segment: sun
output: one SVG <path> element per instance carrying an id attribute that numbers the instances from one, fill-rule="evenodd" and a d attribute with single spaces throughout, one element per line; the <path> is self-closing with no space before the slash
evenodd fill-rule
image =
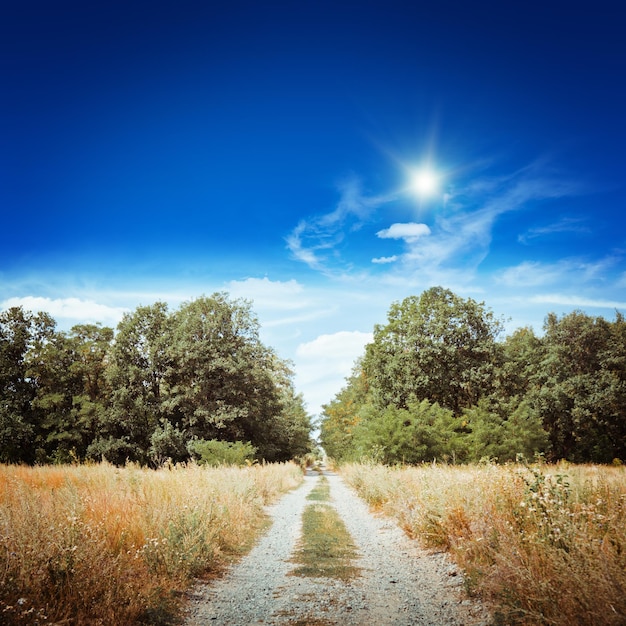
<path id="1" fill-rule="evenodd" d="M 435 171 L 428 167 L 424 167 L 414 171 L 411 175 L 410 188 L 412 191 L 421 197 L 427 197 L 435 195 L 438 192 L 440 184 L 440 178 Z"/>

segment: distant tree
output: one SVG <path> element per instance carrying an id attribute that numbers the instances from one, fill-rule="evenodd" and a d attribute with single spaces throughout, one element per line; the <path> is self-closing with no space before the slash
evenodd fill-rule
<path id="1" fill-rule="evenodd" d="M 360 414 L 361 409 L 369 403 L 367 379 L 362 367 L 362 359 L 358 359 L 354 366 L 351 374 L 346 380 L 346 384 L 328 404 L 323 405 L 322 417 L 320 427 L 320 438 L 321 444 L 327 455 L 336 460 L 340 461 L 357 458 L 358 454 L 355 448 L 354 433 L 361 419 Z"/>
<path id="2" fill-rule="evenodd" d="M 412 296 L 391 306 L 386 326 L 375 325 L 373 342 L 367 346 L 363 366 L 371 388 L 374 400 L 379 407 L 393 406 L 406 409 L 410 403 L 426 399 L 452 411 L 456 415 L 460 415 L 462 409 L 476 404 L 479 399 L 492 392 L 497 353 L 496 340 L 503 326 L 484 305 L 471 299 L 463 299 L 442 287 L 433 287 L 418 297 Z"/>

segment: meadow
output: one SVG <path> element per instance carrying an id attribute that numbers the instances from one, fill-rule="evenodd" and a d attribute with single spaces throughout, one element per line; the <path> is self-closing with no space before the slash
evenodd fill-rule
<path id="1" fill-rule="evenodd" d="M 208 468 L 193 465 L 169 467 L 155 471 L 131 465 L 119 469 L 109 464 L 35 467 L 0 465 L 0 623 L 12 626 L 49 623 L 91 625 L 174 624 L 185 591 L 196 577 L 209 577 L 250 546 L 268 521 L 263 507 L 302 482 L 302 470 L 292 463 L 233 467 Z"/>
<path id="2" fill-rule="evenodd" d="M 369 464 L 342 465 L 341 474 L 371 506 L 396 518 L 405 531 L 428 548 L 448 551 L 465 573 L 468 592 L 479 595 L 492 605 L 495 624 L 616 626 L 626 624 L 626 467 L 562 464 L 557 465 L 485 464 L 469 466 L 429 465 L 393 468 Z"/>

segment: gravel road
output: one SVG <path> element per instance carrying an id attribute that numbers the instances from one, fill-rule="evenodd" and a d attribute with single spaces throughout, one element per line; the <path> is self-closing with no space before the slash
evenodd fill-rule
<path id="1" fill-rule="evenodd" d="M 353 564 L 361 569 L 361 575 L 346 581 L 327 578 L 305 578 L 288 574 L 296 567 L 289 561 L 300 537 L 302 512 L 309 502 L 306 498 L 320 478 L 316 475 L 306 475 L 304 484 L 267 509 L 273 520 L 272 526 L 250 553 L 227 571 L 223 577 L 208 584 L 199 584 L 190 592 L 185 626 L 221 625 L 236 626 L 267 624 L 366 626 L 405 625 L 486 626 L 489 622 L 488 612 L 479 604 L 464 598 L 462 575 L 444 554 L 424 551 L 401 531 L 393 521 L 371 513 L 365 503 L 336 475 L 327 472 L 332 504 L 343 519 L 358 549 L 359 559 Z"/>

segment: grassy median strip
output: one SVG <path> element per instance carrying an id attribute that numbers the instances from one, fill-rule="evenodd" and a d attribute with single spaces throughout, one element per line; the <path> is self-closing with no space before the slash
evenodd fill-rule
<path id="1" fill-rule="evenodd" d="M 290 574 L 307 577 L 326 577 L 346 580 L 359 575 L 360 570 L 352 564 L 358 554 L 349 532 L 333 506 L 324 502 L 330 500 L 328 481 L 322 476 L 318 484 L 309 495 L 308 499 L 317 502 L 307 506 L 303 513 L 303 525 L 302 538 L 292 561 L 298 565 Z"/>

